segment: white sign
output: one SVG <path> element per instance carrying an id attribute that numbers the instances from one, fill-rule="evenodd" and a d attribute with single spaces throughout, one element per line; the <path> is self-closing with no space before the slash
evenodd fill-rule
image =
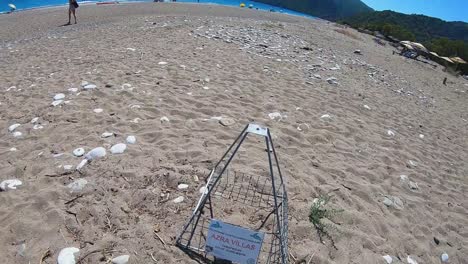
<path id="1" fill-rule="evenodd" d="M 264 233 L 254 231 L 237 226 L 225 223 L 212 218 L 208 231 L 207 243 L 205 248 L 207 253 L 218 258 L 231 261 L 237 263 L 256 264 L 262 245 L 264 237 Z"/>

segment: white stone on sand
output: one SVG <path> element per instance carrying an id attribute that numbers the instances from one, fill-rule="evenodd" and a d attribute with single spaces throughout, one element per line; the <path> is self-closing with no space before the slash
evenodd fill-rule
<path id="1" fill-rule="evenodd" d="M 67 90 L 73 93 L 76 93 L 78 90 L 78 88 L 70 88 Z"/>
<path id="2" fill-rule="evenodd" d="M 67 185 L 67 186 L 70 190 L 72 192 L 78 192 L 82 191 L 88 182 L 84 179 L 78 179 Z"/>
<path id="3" fill-rule="evenodd" d="M 103 111 L 103 109 L 99 108 L 97 108 L 93 110 L 93 112 L 98 113 L 102 113 Z"/>
<path id="4" fill-rule="evenodd" d="M 188 188 L 190 186 L 187 184 L 179 184 L 177 188 L 180 190 L 183 190 Z"/>
<path id="5" fill-rule="evenodd" d="M 395 132 L 391 130 L 388 130 L 387 133 L 388 136 L 393 136 L 391 137 L 395 136 Z"/>
<path id="6" fill-rule="evenodd" d="M 128 50 L 133 52 L 137 50 L 134 48 L 125 48 Z"/>
<path id="7" fill-rule="evenodd" d="M 235 124 L 235 120 L 231 118 L 221 118 L 223 119 L 219 120 L 219 123 L 223 125 L 224 126 L 230 126 Z"/>
<path id="8" fill-rule="evenodd" d="M 328 78 L 325 80 L 330 84 L 336 85 L 338 84 L 337 79 L 338 78 L 332 77 Z"/>
<path id="9" fill-rule="evenodd" d="M 97 87 L 96 85 L 92 84 L 88 84 L 87 86 L 86 84 L 83 88 L 87 90 L 94 89 Z"/>
<path id="10" fill-rule="evenodd" d="M 105 148 L 101 147 L 97 147 L 88 152 L 85 156 L 85 157 L 87 160 L 91 160 L 99 158 L 106 156 L 106 152 Z"/>
<path id="11" fill-rule="evenodd" d="M 83 87 L 89 84 L 90 83 L 86 81 L 82 81 L 81 84 L 82 88 Z"/>
<path id="12" fill-rule="evenodd" d="M 43 129 L 44 127 L 43 126 L 39 124 L 35 124 L 33 127 L 34 130 Z"/>
<path id="13" fill-rule="evenodd" d="M 15 124 L 14 124 L 10 126 L 9 126 L 8 130 L 9 132 L 13 132 L 14 130 L 20 126 L 22 125 L 17 123 Z"/>
<path id="14" fill-rule="evenodd" d="M 16 131 L 14 133 L 13 131 L 13 135 L 16 139 L 17 138 L 22 136 L 22 132 Z"/>
<path id="15" fill-rule="evenodd" d="M 53 98 L 55 100 L 61 100 L 65 98 L 65 94 L 61 93 L 56 94 Z"/>
<path id="16" fill-rule="evenodd" d="M 203 88 L 204 90 L 208 90 L 211 89 L 207 86 L 204 86 Z"/>
<path id="17" fill-rule="evenodd" d="M 116 257 L 111 260 L 113 264 L 127 264 L 129 260 L 130 255 L 122 255 L 117 257 Z"/>
<path id="18" fill-rule="evenodd" d="M 136 142 L 136 137 L 132 135 L 131 135 L 126 138 L 126 142 L 129 144 L 135 144 Z"/>
<path id="19" fill-rule="evenodd" d="M 37 123 L 37 122 L 39 118 L 40 117 L 37 117 L 33 118 L 30 122 L 33 124 Z"/>
<path id="20" fill-rule="evenodd" d="M 167 118 L 169 117 L 164 116 L 160 118 L 160 121 L 163 123 L 171 121 Z"/>
<path id="21" fill-rule="evenodd" d="M 73 155 L 77 156 L 75 157 L 80 157 L 84 155 L 85 151 L 84 148 L 75 148 L 77 149 L 73 150 Z"/>
<path id="22" fill-rule="evenodd" d="M 13 147 L 9 149 L 11 150 L 9 151 L 15 152 L 13 151 L 17 151 L 17 148 Z"/>
<path id="23" fill-rule="evenodd" d="M 407 256 L 407 260 L 408 264 L 419 264 L 409 256 Z"/>
<path id="24" fill-rule="evenodd" d="M 368 110 L 372 110 L 371 109 L 368 105 L 363 105 L 364 108 Z"/>
<path id="25" fill-rule="evenodd" d="M 420 139 L 424 139 L 425 136 L 423 134 L 419 134 L 419 137 Z"/>
<path id="26" fill-rule="evenodd" d="M 125 151 L 127 147 L 126 144 L 122 143 L 118 143 L 118 144 L 113 145 L 110 150 L 112 154 L 121 154 Z"/>
<path id="27" fill-rule="evenodd" d="M 76 264 L 75 260 L 75 256 L 74 254 L 79 252 L 80 250 L 77 248 L 73 247 L 69 247 L 61 250 L 58 256 L 57 262 L 59 263 L 57 264 Z"/>
<path id="28" fill-rule="evenodd" d="M 59 105 L 64 101 L 62 100 L 56 100 L 52 102 L 51 105 L 55 107 Z"/>
<path id="29" fill-rule="evenodd" d="M 207 190 L 206 186 L 204 186 L 200 188 L 199 191 L 200 194 L 204 194 L 208 193 L 208 188 Z"/>
<path id="30" fill-rule="evenodd" d="M 105 132 L 101 134 L 102 139 L 103 138 L 107 138 L 115 135 L 114 134 L 114 133 L 109 132 Z"/>
<path id="31" fill-rule="evenodd" d="M 86 159 L 84 159 L 77 165 L 76 170 L 78 170 L 78 171 L 82 169 L 80 168 L 83 168 L 88 162 L 88 160 Z"/>
<path id="32" fill-rule="evenodd" d="M 385 196 L 383 202 L 386 206 L 391 207 L 393 207 L 399 210 L 403 209 L 403 203 L 400 198 L 399 198 L 395 196 L 391 196 L 387 195 L 389 196 Z"/>
<path id="33" fill-rule="evenodd" d="M 67 171 L 72 169 L 73 166 L 71 165 L 65 165 L 63 166 L 65 171 L 66 169 Z"/>
<path id="34" fill-rule="evenodd" d="M 275 120 L 282 120 L 283 118 L 282 114 L 278 112 L 271 112 L 273 113 L 269 113 L 268 115 L 270 119 Z"/>
<path id="35" fill-rule="evenodd" d="M 332 120 L 332 116 L 329 114 L 325 114 L 323 115 L 319 118 L 323 121 L 330 121 Z"/>
<path id="36" fill-rule="evenodd" d="M 391 264 L 393 262 L 393 258 L 391 257 L 392 256 L 387 255 L 383 256 L 383 257 L 387 264 Z"/>
<path id="37" fill-rule="evenodd" d="M 157 64 L 159 65 L 167 65 L 168 63 L 164 61 L 162 61 Z"/>
<path id="38" fill-rule="evenodd" d="M 13 190 L 17 189 L 17 187 L 22 185 L 22 181 L 17 179 L 7 179 L 9 180 L 5 180 L 0 183 L 0 191 L 6 191 L 10 189 Z"/>
<path id="39" fill-rule="evenodd" d="M 442 263 L 443 262 L 448 262 L 449 258 L 449 255 L 447 253 L 443 253 L 441 256 Z"/>
<path id="40" fill-rule="evenodd" d="M 172 201 L 175 203 L 180 203 L 184 201 L 184 197 L 182 196 L 180 196 L 176 198 Z"/>
<path id="41" fill-rule="evenodd" d="M 303 124 L 299 124 L 297 127 L 297 130 L 300 131 L 304 131 L 310 129 L 310 125 L 305 123 L 301 123 Z"/>

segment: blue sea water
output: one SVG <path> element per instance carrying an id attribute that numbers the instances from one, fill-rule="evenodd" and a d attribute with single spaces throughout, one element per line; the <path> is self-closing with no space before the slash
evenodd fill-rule
<path id="1" fill-rule="evenodd" d="M 288 14 L 313 18 L 313 17 L 302 13 L 270 5 L 247 0 L 246 1 L 236 0 L 200 0 L 199 3 L 206 4 L 216 4 L 230 6 L 234 6 L 238 7 L 243 2 L 246 6 L 245 8 L 252 4 L 254 9 L 273 11 Z M 4 0 L 2 1 L 0 0 L 0 13 L 6 12 L 10 10 L 9 3 L 14 4 L 17 8 L 17 10 L 22 10 L 35 8 L 55 6 L 66 5 L 68 4 L 68 0 Z M 90 0 L 82 1 L 78 0 L 78 4 L 98 2 L 115 1 L 115 0 Z M 153 0 L 125 0 L 120 2 L 153 2 Z M 177 0 L 177 2 L 190 3 L 197 3 L 197 0 Z"/>

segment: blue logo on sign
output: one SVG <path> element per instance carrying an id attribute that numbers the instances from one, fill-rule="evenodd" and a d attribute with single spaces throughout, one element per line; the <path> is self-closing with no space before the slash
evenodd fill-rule
<path id="1" fill-rule="evenodd" d="M 256 234 L 251 235 L 251 237 L 259 241 L 262 241 L 262 238 L 257 234 L 259 233 L 254 233 Z"/>
<path id="2" fill-rule="evenodd" d="M 213 222 L 211 225 L 212 228 L 222 228 L 220 224 L 217 222 Z"/>

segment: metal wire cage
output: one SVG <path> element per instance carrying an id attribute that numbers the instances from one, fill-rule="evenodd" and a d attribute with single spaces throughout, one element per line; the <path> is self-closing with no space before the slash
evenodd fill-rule
<path id="1" fill-rule="evenodd" d="M 255 124 L 248 124 L 211 171 L 201 196 L 191 216 L 176 241 L 176 245 L 195 259 L 208 263 L 232 263 L 225 260 L 220 260 L 208 254 L 205 249 L 210 221 L 215 218 L 231 224 L 248 228 L 255 231 L 264 233 L 264 240 L 256 263 L 263 264 L 277 263 L 284 264 L 288 263 L 288 203 L 285 183 L 283 179 L 269 129 Z M 241 171 L 246 167 L 245 163 L 236 170 L 232 169 L 237 160 L 238 152 L 250 133 L 264 138 L 266 149 L 262 148 L 260 152 L 257 144 L 250 144 L 257 146 L 258 153 L 265 153 L 267 168 L 254 173 L 250 169 L 250 174 Z"/>

